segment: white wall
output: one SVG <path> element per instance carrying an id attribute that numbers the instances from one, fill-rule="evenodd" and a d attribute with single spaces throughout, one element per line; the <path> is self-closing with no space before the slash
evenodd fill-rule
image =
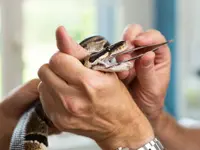
<path id="1" fill-rule="evenodd" d="M 121 0 L 121 4 L 123 5 L 123 9 L 124 13 L 122 26 L 127 26 L 125 25 L 133 23 L 140 24 L 145 28 L 143 29 L 148 29 L 153 27 L 154 15 L 153 17 L 154 4 L 154 0 Z"/>
<path id="2" fill-rule="evenodd" d="M 177 50 L 178 54 L 176 63 L 178 63 L 177 79 L 179 80 L 177 81 L 178 87 L 178 100 L 177 105 L 180 118 L 181 117 L 190 117 L 198 119 L 200 119 L 200 94 L 198 94 L 200 90 L 200 78 L 197 77 L 196 74 L 197 69 L 200 69 L 200 58 L 199 60 L 200 52 L 200 39 L 199 35 L 200 31 L 199 25 L 200 27 L 200 21 L 199 17 L 200 15 L 200 11 L 199 7 L 200 5 L 200 1 L 198 0 L 194 0 L 190 1 L 186 0 L 177 0 L 177 42 L 176 40 L 177 46 Z M 195 98 L 191 98 L 190 102 L 191 101 L 195 107 L 191 107 L 187 97 L 193 93 L 194 97 Z"/>
<path id="3" fill-rule="evenodd" d="M 22 57 L 22 47 L 21 43 L 22 35 L 22 24 L 21 5 L 20 0 L 14 0 L 16 1 L 10 0 L 2 0 L 1 4 L 2 20 L 2 40 L 3 38 L 2 45 L 2 85 L 3 89 L 2 94 L 3 96 L 11 90 L 22 83 L 21 81 L 22 77 L 23 66 Z"/>

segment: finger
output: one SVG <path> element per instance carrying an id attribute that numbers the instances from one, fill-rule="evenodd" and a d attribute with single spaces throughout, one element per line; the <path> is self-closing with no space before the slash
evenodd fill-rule
<path id="1" fill-rule="evenodd" d="M 155 54 L 152 52 L 147 52 L 143 57 L 135 62 L 135 64 L 136 74 L 140 84 L 142 87 L 143 88 L 147 90 L 151 90 L 152 92 L 152 88 L 156 87 L 157 79 L 154 66 L 154 62 Z"/>
<path id="2" fill-rule="evenodd" d="M 62 52 L 73 56 L 80 60 L 81 60 L 87 56 L 88 55 L 87 51 L 74 41 L 67 33 L 64 27 L 62 26 L 58 28 L 56 32 L 56 36 L 57 44 L 58 49 Z"/>
<path id="3" fill-rule="evenodd" d="M 51 119 L 51 115 L 50 114 L 54 112 L 55 112 L 55 110 L 58 105 L 59 104 L 55 105 L 56 104 L 53 97 L 52 97 L 50 93 L 52 92 L 50 91 L 49 91 L 47 87 L 49 86 L 46 85 L 42 82 L 41 82 L 38 87 L 38 90 L 40 94 L 40 101 L 42 105 L 42 107 L 48 118 Z"/>
<path id="4" fill-rule="evenodd" d="M 41 91 L 45 89 L 45 88 L 48 89 L 49 93 L 51 93 L 52 97 L 54 97 L 53 99 L 55 102 L 55 104 L 59 104 L 60 102 L 60 106 L 64 107 L 68 107 L 67 104 L 67 98 L 62 98 L 64 97 L 68 97 L 75 96 L 78 92 L 78 91 L 74 89 L 74 88 L 70 86 L 63 80 L 59 77 L 50 69 L 48 65 L 43 65 L 40 69 L 38 73 L 40 77 L 42 82 L 38 87 L 38 91 Z M 60 101 L 57 100 L 60 99 Z M 47 98 L 46 100 L 48 100 Z"/>
<path id="5" fill-rule="evenodd" d="M 123 35 L 123 39 L 127 41 L 131 42 L 135 39 L 137 35 L 143 32 L 143 30 L 141 26 L 137 24 L 130 24 L 132 25 L 128 25 L 125 29 Z"/>
<path id="6" fill-rule="evenodd" d="M 92 108 L 88 106 L 88 104 L 83 101 L 81 97 L 81 99 L 78 98 L 70 92 L 66 91 L 66 93 L 64 93 L 63 92 L 61 97 L 58 97 L 55 92 L 56 91 L 52 91 L 46 84 L 42 83 L 39 86 L 40 95 L 41 103 L 45 112 L 50 120 L 53 122 L 54 126 L 62 131 L 64 131 L 68 128 L 73 128 L 73 124 L 74 126 L 76 120 L 74 120 L 77 117 L 81 117 L 85 116 L 85 113 Z M 76 95 L 79 95 L 78 91 L 76 91 Z M 71 93 L 69 94 L 65 94 L 67 93 Z M 90 112 L 87 113 L 91 113 L 91 110 Z"/>
<path id="7" fill-rule="evenodd" d="M 60 53 L 56 53 L 50 60 L 49 66 L 52 71 L 67 82 L 67 83 L 72 84 L 78 84 L 85 79 L 85 77 L 92 75 L 94 71 L 91 70 L 83 66 L 81 62 L 72 56 L 66 54 Z"/>
<path id="8" fill-rule="evenodd" d="M 38 75 L 42 82 L 43 82 L 51 88 L 55 88 L 59 90 L 60 89 L 64 89 L 68 88 L 68 87 L 67 83 L 58 76 L 50 69 L 48 64 L 46 64 L 41 67 L 40 68 L 38 72 Z"/>
<path id="9" fill-rule="evenodd" d="M 62 113 L 69 113 L 66 111 L 65 102 L 64 100 L 66 100 L 64 97 L 69 94 L 70 96 L 69 92 L 70 93 L 72 92 L 70 92 L 72 88 L 66 88 L 64 92 L 62 91 L 58 91 L 54 89 L 53 89 L 43 82 L 41 82 L 38 87 L 38 90 L 40 94 L 40 98 L 41 102 L 44 107 L 45 112 L 50 113 L 48 114 L 57 112 Z M 52 115 L 48 116 L 49 117 Z"/>
<path id="10" fill-rule="evenodd" d="M 134 41 L 133 43 L 136 45 L 141 46 L 154 44 L 158 44 L 166 41 L 165 37 L 158 31 L 156 30 L 151 29 L 153 30 L 149 30 L 146 32 L 142 33 L 139 35 L 137 37 Z M 168 46 L 167 45 L 163 45 L 159 50 L 155 51 L 156 56 L 155 63 L 156 64 L 158 64 L 166 61 L 170 61 L 171 57 L 170 59 L 170 51 Z"/>
<path id="11" fill-rule="evenodd" d="M 57 101 L 58 97 L 54 97 L 56 96 L 52 93 L 52 89 L 50 89 L 47 85 L 42 82 L 41 82 L 38 87 L 40 94 L 40 101 L 42 105 L 42 107 L 44 111 L 47 116 L 51 121 L 53 124 L 52 128 L 53 126 L 54 127 L 59 130 L 58 131 L 53 128 L 52 132 L 55 133 L 56 133 L 61 129 L 62 129 L 60 125 L 60 121 L 57 121 L 58 116 L 63 115 L 63 110 L 66 110 L 62 108 L 64 107 L 63 106 L 61 101 Z M 66 111 L 64 111 L 65 117 L 66 115 Z M 56 132 L 53 131 L 54 129 Z"/>
<path id="12" fill-rule="evenodd" d="M 138 35 L 142 33 L 143 31 L 142 27 L 140 25 L 136 24 L 130 24 L 132 25 L 128 25 L 125 29 L 123 34 L 123 38 L 124 40 L 130 42 L 128 43 L 132 43 L 132 42 L 137 36 Z M 119 78 L 119 79 L 124 80 L 124 83 L 128 83 L 135 77 L 135 73 L 133 72 L 136 72 L 132 69 L 128 71 L 125 71 L 117 73 L 117 74 Z M 125 54 L 117 58 L 117 61 L 123 61 L 131 58 L 131 54 Z"/>
<path id="13" fill-rule="evenodd" d="M 129 71 L 124 71 L 122 72 L 118 72 L 117 74 L 119 78 L 119 79 L 123 80 L 127 78 L 129 75 Z M 125 61 L 123 60 L 127 60 L 131 58 L 131 55 L 129 54 L 125 54 L 119 57 L 117 57 L 117 61 L 120 62 Z"/>
<path id="14" fill-rule="evenodd" d="M 129 74 L 125 80 L 122 80 L 125 85 L 128 85 L 135 79 L 136 75 L 135 67 L 129 70 Z"/>

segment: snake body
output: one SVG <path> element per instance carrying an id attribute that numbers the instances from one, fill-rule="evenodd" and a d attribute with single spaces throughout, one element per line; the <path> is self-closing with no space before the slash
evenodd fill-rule
<path id="1" fill-rule="evenodd" d="M 48 119 L 43 110 L 42 107 L 41 103 L 38 101 L 37 103 L 31 106 L 31 108 L 26 111 L 21 117 L 18 123 L 13 132 L 10 145 L 10 150 L 46 150 L 48 146 L 48 135 L 50 135 L 50 131 L 49 129 L 52 125 L 50 120 Z M 101 70 L 105 71 L 105 67 L 106 63 L 111 63 L 109 58 L 111 58 L 113 53 L 114 55 L 116 51 L 120 51 L 124 49 L 125 43 L 122 41 L 115 44 L 111 45 L 109 43 L 104 37 L 100 36 L 94 36 L 87 38 L 80 43 L 79 44 L 84 48 L 89 51 L 90 55 L 86 57 L 83 63 L 86 67 L 96 70 Z M 109 69 L 106 70 L 109 71 Z"/>

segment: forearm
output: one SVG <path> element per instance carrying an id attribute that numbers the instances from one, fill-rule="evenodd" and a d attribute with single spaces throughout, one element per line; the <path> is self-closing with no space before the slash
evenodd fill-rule
<path id="1" fill-rule="evenodd" d="M 192 150 L 199 150 L 200 148 L 200 129 L 193 129 L 185 128 L 181 126 L 177 123 L 175 119 L 165 112 L 162 112 L 162 113 L 159 118 L 154 121 L 151 121 L 154 129 L 155 134 L 160 140 L 164 146 L 166 150 Z"/>
<path id="2" fill-rule="evenodd" d="M 8 150 L 9 148 L 10 140 L 12 135 L 12 131 L 13 129 L 12 124 L 13 124 L 10 119 L 5 117 L 5 116 L 1 111 L 1 106 L 0 108 L 0 149 L 4 150 Z"/>
<path id="3" fill-rule="evenodd" d="M 0 149 L 4 150 L 8 150 L 9 149 L 10 139 L 11 137 L 10 136 L 5 134 L 1 134 L 0 137 Z"/>

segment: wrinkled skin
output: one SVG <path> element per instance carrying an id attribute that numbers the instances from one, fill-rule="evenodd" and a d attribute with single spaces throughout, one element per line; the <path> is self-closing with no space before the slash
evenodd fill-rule
<path id="1" fill-rule="evenodd" d="M 131 70 L 118 73 L 118 77 L 124 82 L 133 98 L 139 107 L 147 117 L 153 126 L 156 125 L 163 112 L 164 101 L 169 82 L 170 75 L 171 59 L 170 50 L 167 44 L 158 50 L 154 52 L 149 52 L 139 59 L 135 61 L 135 66 Z M 123 35 L 123 39 L 130 43 L 133 47 L 142 46 L 152 44 L 157 44 L 166 41 L 165 37 L 158 31 L 153 29 L 148 30 L 144 32 L 140 25 L 136 24 L 131 24 L 125 28 Z M 80 60 L 84 58 L 87 54 L 86 50 L 79 48 L 77 45 L 67 44 L 73 40 L 67 35 L 67 33 L 63 27 L 59 27 L 56 32 L 57 44 L 60 51 L 64 53 L 69 54 L 75 57 Z M 116 59 L 119 61 L 125 60 L 131 58 L 131 54 L 126 54 Z"/>
<path id="2" fill-rule="evenodd" d="M 76 43 L 65 33 L 60 35 L 67 39 L 62 42 L 62 37 L 58 38 L 58 46 L 61 52 L 59 52 L 52 56 L 49 63 L 44 65 L 39 69 L 38 74 L 42 82 L 40 84 L 38 88 L 43 107 L 48 116 L 60 131 L 65 131 L 89 137 L 95 140 L 99 146 L 105 149 L 115 149 L 122 146 L 128 146 L 133 148 L 137 148 L 154 138 L 153 131 L 147 119 L 140 110 L 135 103 L 124 84 L 120 81 L 115 73 L 103 73 L 86 68 L 78 59 L 84 58 L 86 53 L 85 50 Z M 77 58 L 63 53 L 62 47 L 64 43 L 66 50 L 76 53 L 77 54 Z M 79 50 L 85 53 L 78 53 Z M 61 31 L 56 32 L 62 32 L 62 28 Z"/>
<path id="3" fill-rule="evenodd" d="M 119 78 L 124 82 L 129 90 L 135 101 L 140 108 L 145 114 L 148 118 L 154 127 L 154 122 L 156 122 L 160 117 L 163 111 L 164 101 L 165 98 L 170 76 L 170 69 L 171 61 L 170 50 L 167 44 L 158 50 L 154 52 L 150 52 L 146 53 L 143 57 L 135 62 L 135 67 L 129 71 L 123 72 L 118 74 Z M 153 29 L 145 31 L 143 31 L 141 25 L 129 25 L 125 30 L 122 38 L 130 43 L 134 46 L 141 46 L 151 44 L 157 44 L 166 41 L 165 37 L 158 31 Z M 127 54 L 117 59 L 119 60 L 123 60 L 131 57 L 131 54 Z"/>

